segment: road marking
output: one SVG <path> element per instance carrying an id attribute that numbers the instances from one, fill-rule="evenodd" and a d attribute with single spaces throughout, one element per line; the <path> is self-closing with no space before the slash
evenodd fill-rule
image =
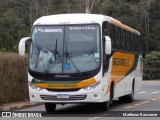
<path id="1" fill-rule="evenodd" d="M 89 120 L 93 120 L 97 119 L 101 117 L 107 116 L 109 114 L 107 113 L 108 114 L 104 114 L 97 117 L 90 118 Z"/>
<path id="2" fill-rule="evenodd" d="M 156 91 L 154 92 L 150 92 L 155 94 L 156 93 L 160 93 L 160 91 Z"/>
<path id="3" fill-rule="evenodd" d="M 146 82 L 160 82 L 159 80 L 143 80 Z"/>
<path id="4" fill-rule="evenodd" d="M 143 101 L 143 102 L 129 106 L 128 106 L 124 108 L 130 109 L 135 107 L 140 106 L 147 103 L 152 102 L 150 101 Z"/>
<path id="5" fill-rule="evenodd" d="M 154 92 L 148 91 L 141 91 L 143 92 L 139 92 L 139 94 L 150 93 L 157 94 L 155 93 L 160 93 L 160 91 L 152 91 Z"/>
<path id="6" fill-rule="evenodd" d="M 152 99 L 152 101 L 155 101 L 159 99 L 157 99 Z"/>
<path id="7" fill-rule="evenodd" d="M 160 97 L 155 97 L 157 98 L 153 98 L 152 101 L 155 101 L 160 99 Z"/>
<path id="8" fill-rule="evenodd" d="M 155 97 L 157 98 L 154 98 L 151 100 L 141 102 L 130 106 L 125 107 L 125 108 L 130 109 L 135 107 L 140 106 L 147 103 L 158 100 L 160 99 L 160 97 Z"/>
<path id="9" fill-rule="evenodd" d="M 144 92 L 138 92 L 141 94 L 146 93 L 146 91 L 142 91 Z"/>

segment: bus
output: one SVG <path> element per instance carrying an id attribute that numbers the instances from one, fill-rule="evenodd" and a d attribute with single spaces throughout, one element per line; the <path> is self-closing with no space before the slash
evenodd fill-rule
<path id="1" fill-rule="evenodd" d="M 132 102 L 134 99 L 134 93 L 141 87 L 143 66 L 142 63 L 142 53 L 140 35 L 138 31 L 130 27 L 111 17 L 99 14 L 58 14 L 41 17 L 34 22 L 32 29 L 31 37 L 25 37 L 20 40 L 19 45 L 19 55 L 25 55 L 25 44 L 28 39 L 30 44 L 28 64 L 28 81 L 30 102 L 44 103 L 47 112 L 55 112 L 57 104 L 86 103 L 86 104 L 93 103 L 97 105 L 102 110 L 107 111 L 115 99 L 125 102 Z"/>

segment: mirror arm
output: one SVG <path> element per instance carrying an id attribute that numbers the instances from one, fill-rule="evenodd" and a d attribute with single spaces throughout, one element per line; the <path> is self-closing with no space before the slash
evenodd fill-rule
<path id="1" fill-rule="evenodd" d="M 19 49 L 18 47 L 19 53 L 19 55 L 23 55 L 21 56 L 25 55 L 25 42 L 31 38 L 29 37 L 25 37 L 21 39 L 19 43 Z"/>

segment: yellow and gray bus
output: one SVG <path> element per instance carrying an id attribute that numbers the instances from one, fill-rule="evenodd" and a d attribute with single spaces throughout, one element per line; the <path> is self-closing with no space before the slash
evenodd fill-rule
<path id="1" fill-rule="evenodd" d="M 53 112 L 56 108 L 56 104 L 83 103 L 97 103 L 102 110 L 108 110 L 113 100 L 119 98 L 120 101 L 132 102 L 134 98 L 134 93 L 140 88 L 142 79 L 142 57 L 140 35 L 138 31 L 130 27 L 111 17 L 103 15 L 93 14 L 61 14 L 57 15 L 44 16 L 36 20 L 33 25 L 31 37 L 22 38 L 19 44 L 19 55 L 25 55 L 25 43 L 28 39 L 30 46 L 28 66 L 28 81 L 30 101 L 33 102 L 38 102 L 45 103 L 46 112 Z"/>

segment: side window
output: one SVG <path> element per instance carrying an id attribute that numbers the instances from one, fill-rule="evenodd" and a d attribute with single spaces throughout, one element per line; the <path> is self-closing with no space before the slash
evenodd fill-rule
<path id="1" fill-rule="evenodd" d="M 116 41 L 117 45 L 116 43 L 117 47 L 116 45 L 117 49 L 119 49 L 120 51 L 121 47 L 121 40 L 122 42 L 121 33 L 121 29 L 118 27 L 116 27 Z"/>
<path id="2" fill-rule="evenodd" d="M 122 45 L 122 50 L 125 51 L 126 47 L 125 42 L 126 34 L 125 30 L 122 29 L 121 31 L 121 35 Z"/>
<path id="3" fill-rule="evenodd" d="M 116 26 L 114 25 L 112 25 L 113 33 L 113 43 L 115 50 L 117 47 L 116 34 Z"/>
<path id="4" fill-rule="evenodd" d="M 126 37 L 127 49 L 128 50 L 130 50 L 130 35 L 128 31 L 126 33 L 127 36 Z"/>
<path id="5" fill-rule="evenodd" d="M 132 42 L 132 35 L 129 31 L 129 50 L 132 51 L 133 51 L 132 48 L 133 43 Z"/>
<path id="6" fill-rule="evenodd" d="M 134 39 L 134 34 L 133 33 L 129 33 L 131 34 L 131 51 L 135 52 L 135 45 L 136 41 Z"/>
<path id="7" fill-rule="evenodd" d="M 120 44 L 119 42 L 120 45 L 120 49 L 122 50 L 122 30 L 123 29 L 119 28 L 119 36 L 120 42 L 119 40 Z"/>
<path id="8" fill-rule="evenodd" d="M 116 49 L 118 49 L 118 28 L 119 27 L 115 26 L 115 37 L 116 45 Z"/>
<path id="9" fill-rule="evenodd" d="M 124 40 L 125 44 L 125 51 L 127 51 L 128 50 L 127 45 L 127 32 L 128 31 L 124 30 L 125 42 Z"/>
<path id="10" fill-rule="evenodd" d="M 103 42 L 102 40 L 103 44 L 103 76 L 104 74 L 107 70 L 109 63 L 109 57 L 110 59 L 109 55 L 106 55 L 105 52 L 105 40 L 103 36 Z M 109 28 L 108 25 L 109 23 L 105 21 L 104 23 L 103 21 L 102 28 L 102 35 L 104 36 L 108 36 L 108 34 L 110 30 L 111 29 L 107 29 Z M 110 34 L 109 35 L 111 38 L 112 41 L 112 38 Z"/>
<path id="11" fill-rule="evenodd" d="M 108 22 L 104 21 L 106 22 L 103 22 L 102 27 L 102 36 L 107 36 L 108 34 Z"/>
<path id="12" fill-rule="evenodd" d="M 139 46 L 137 38 L 137 35 L 134 34 L 134 38 L 135 44 L 134 43 L 135 52 L 139 52 Z"/>
<path id="13" fill-rule="evenodd" d="M 142 52 L 142 48 L 141 39 L 140 41 L 139 36 L 137 36 L 137 38 L 139 46 L 139 51 Z"/>
<path id="14" fill-rule="evenodd" d="M 111 24 L 109 24 L 109 35 L 111 39 L 112 43 L 112 48 L 116 48 L 116 44 L 115 33 L 115 26 Z"/>

